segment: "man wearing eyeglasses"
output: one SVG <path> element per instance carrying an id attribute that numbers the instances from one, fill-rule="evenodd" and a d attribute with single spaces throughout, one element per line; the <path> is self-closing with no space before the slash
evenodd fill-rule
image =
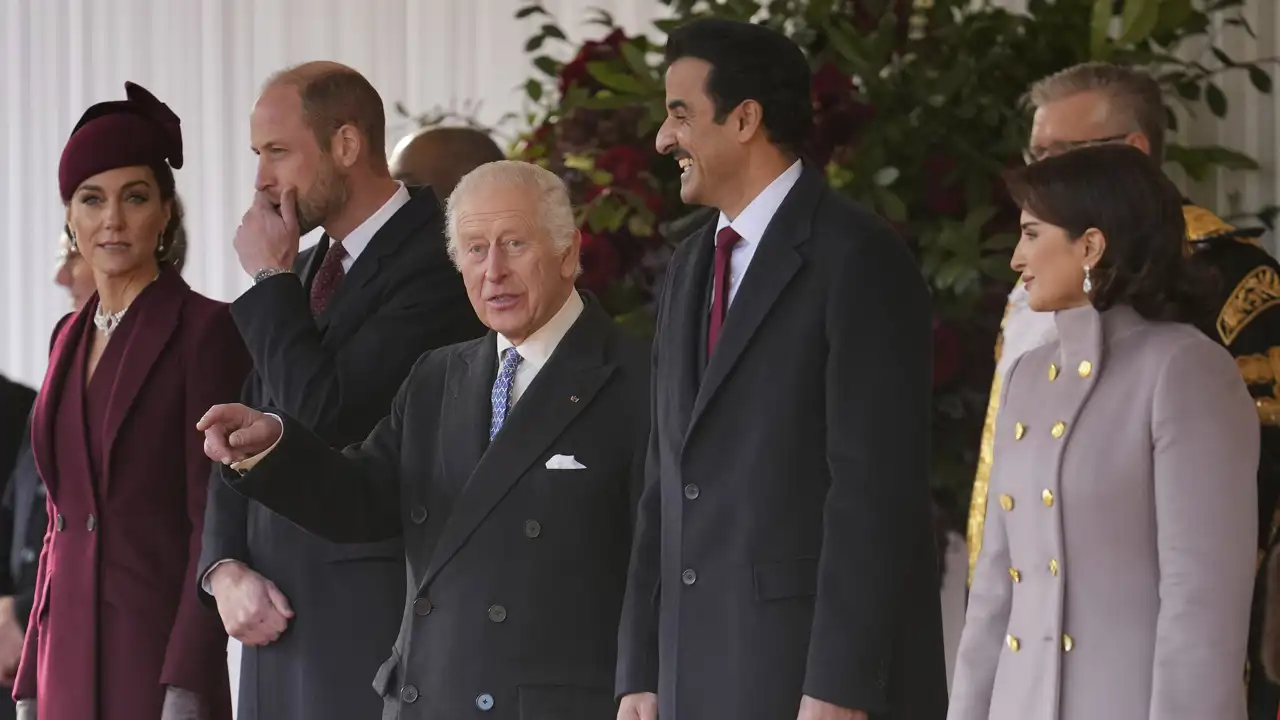
<path id="1" fill-rule="evenodd" d="M 1199 327 L 1232 352 L 1256 403 L 1262 425 L 1262 452 L 1258 474 L 1259 513 L 1258 561 L 1260 565 L 1276 533 L 1275 510 L 1280 487 L 1280 392 L 1276 389 L 1280 371 L 1280 266 L 1260 244 L 1261 228 L 1235 228 L 1205 209 L 1188 203 L 1183 206 L 1188 232 L 1188 250 L 1199 263 L 1215 271 L 1221 284 Z M 1100 63 L 1076 65 L 1035 83 L 1029 93 L 1035 112 L 1025 160 L 1029 163 L 1082 147 L 1110 143 L 1127 143 L 1157 158 L 1163 158 L 1167 119 L 1161 87 L 1152 77 L 1135 69 Z M 1010 294 L 996 348 L 997 369 L 990 397 L 968 523 L 970 572 L 980 549 L 1001 377 L 1012 362 L 1025 352 L 1055 338 L 1052 313 L 1035 313 L 1027 307 L 1025 289 L 1019 283 Z M 1252 614 L 1248 663 L 1242 662 L 1249 694 L 1250 718 L 1275 719 L 1280 702 L 1280 687 L 1267 681 L 1257 658 L 1265 581 L 1259 575 Z"/>

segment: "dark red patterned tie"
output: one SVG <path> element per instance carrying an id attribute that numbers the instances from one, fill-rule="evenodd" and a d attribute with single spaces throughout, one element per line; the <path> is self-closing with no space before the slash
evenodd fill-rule
<path id="1" fill-rule="evenodd" d="M 729 225 L 718 231 L 715 241 L 714 277 L 713 284 L 713 297 L 708 334 L 708 359 L 714 350 L 727 311 L 729 291 L 730 261 L 733 248 L 741 240 L 741 236 Z"/>
<path id="2" fill-rule="evenodd" d="M 346 258 L 347 254 L 340 241 L 336 241 L 329 248 L 322 261 L 321 265 L 312 281 L 310 296 L 310 307 L 313 317 L 319 317 L 324 311 L 329 301 L 340 286 L 344 276 L 342 260 Z"/>

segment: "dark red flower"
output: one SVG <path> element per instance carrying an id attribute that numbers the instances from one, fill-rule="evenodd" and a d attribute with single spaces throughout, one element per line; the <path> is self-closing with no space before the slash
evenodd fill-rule
<path id="1" fill-rule="evenodd" d="M 595 167 L 612 175 L 614 185 L 632 190 L 637 190 L 636 185 L 642 182 L 641 174 L 649 169 L 651 159 L 650 154 L 632 145 L 618 145 L 609 148 L 596 158 Z"/>
<path id="2" fill-rule="evenodd" d="M 953 155 L 938 153 L 926 158 L 921 169 L 924 182 L 924 201 L 927 212 L 934 215 L 952 216 L 963 212 L 965 205 L 964 188 L 953 178 L 958 163 Z"/>
<path id="3" fill-rule="evenodd" d="M 620 276 L 622 268 L 621 258 L 610 237 L 583 230 L 581 244 L 581 260 L 583 272 L 577 281 L 577 286 L 590 291 L 601 296 Z"/>
<path id="4" fill-rule="evenodd" d="M 935 389 L 947 387 L 958 378 L 961 372 L 962 358 L 961 341 L 954 328 L 936 319 L 933 326 L 933 346 L 934 350 L 933 373 L 933 385 Z"/>
<path id="5" fill-rule="evenodd" d="M 875 116 L 875 107 L 853 99 L 846 99 L 838 105 L 815 112 L 814 123 L 810 138 L 810 155 L 819 168 L 824 166 L 837 149 L 855 142 L 862 130 Z"/>
<path id="6" fill-rule="evenodd" d="M 614 30 L 602 40 L 585 42 L 575 57 L 561 68 L 558 83 L 559 91 L 563 95 L 571 85 L 576 84 L 591 88 L 596 84 L 587 68 L 589 62 L 613 59 L 619 56 L 621 45 L 628 40 L 623 30 L 619 28 Z"/>
<path id="7" fill-rule="evenodd" d="M 850 97 L 853 92 L 853 83 L 851 77 L 839 70 L 834 63 L 827 61 L 813 75 L 811 82 L 811 94 L 815 106 L 829 107 L 840 103 Z"/>
<path id="8" fill-rule="evenodd" d="M 543 146 L 548 146 L 555 140 L 555 124 L 550 122 L 545 122 L 531 133 L 531 139 L 536 143 Z"/>

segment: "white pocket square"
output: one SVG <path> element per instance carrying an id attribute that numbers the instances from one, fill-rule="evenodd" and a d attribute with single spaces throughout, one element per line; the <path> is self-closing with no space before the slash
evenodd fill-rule
<path id="1" fill-rule="evenodd" d="M 557 454 L 550 458 L 547 462 L 545 468 L 553 470 L 563 470 L 586 469 L 584 465 L 577 461 L 573 455 L 561 455 Z"/>

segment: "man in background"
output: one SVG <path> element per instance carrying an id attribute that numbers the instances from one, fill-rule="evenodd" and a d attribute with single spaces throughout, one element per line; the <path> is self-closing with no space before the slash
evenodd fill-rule
<path id="1" fill-rule="evenodd" d="M 254 199 L 233 241 L 241 264 L 255 282 L 230 308 L 255 364 L 242 401 L 283 409 L 328 444 L 340 447 L 364 438 L 383 415 L 415 360 L 427 350 L 480 336 L 484 329 L 473 313 L 460 278 L 446 252 L 441 209 L 431 188 L 410 187 L 391 178 L 386 159 L 384 103 L 376 91 L 360 73 L 336 63 L 316 62 L 284 70 L 268 80 L 250 115 L 252 148 L 259 157 Z M 347 720 L 377 717 L 382 703 L 370 683 L 396 637 L 405 593 L 404 548 L 399 538 L 345 546 L 324 541 L 229 488 L 218 476 L 210 485 L 199 583 L 206 599 L 215 602 L 228 633 L 242 643 L 238 720 Z M 325 232 L 316 246 L 299 253 L 300 237 L 320 226 Z"/>
<path id="2" fill-rule="evenodd" d="M 29 411 L 36 396 L 35 391 L 0 376 L 0 478 L 7 479 L 0 508 L 0 564 L 0 595 L 0 683 L 4 688 L 0 702 L 0 720 L 12 719 L 16 714 L 10 690 L 19 662 L 28 619 L 34 602 L 36 571 L 47 523 L 44 487 L 39 477 L 30 445 Z M 54 280 L 70 294 L 72 311 L 78 311 L 96 292 L 92 271 L 83 259 L 71 246 L 65 230 L 60 237 Z"/>
<path id="3" fill-rule="evenodd" d="M 421 130 L 401 141 L 390 161 L 391 177 L 409 185 L 429 186 L 442 202 L 451 194 L 461 178 L 482 164 L 504 159 L 503 152 L 487 133 L 474 129 L 462 127 L 440 127 Z"/>
<path id="4" fill-rule="evenodd" d="M 1220 284 L 1207 309 L 1199 328 L 1233 354 L 1257 406 L 1262 429 L 1262 445 L 1258 476 L 1258 565 L 1276 532 L 1274 517 L 1280 486 L 1280 328 L 1280 266 L 1260 244 L 1261 230 L 1234 228 L 1209 211 L 1187 202 L 1183 207 L 1188 231 L 1188 250 L 1192 257 L 1217 275 Z M 1035 113 L 1026 159 L 1030 163 L 1080 147 L 1106 143 L 1125 143 L 1163 160 L 1167 119 L 1162 90 L 1155 79 L 1139 70 L 1103 63 L 1087 63 L 1065 69 L 1034 84 L 1029 94 Z M 970 573 L 981 547 L 992 453 L 993 432 L 1002 374 L 1020 355 L 1056 337 L 1052 314 L 1032 312 L 1026 305 L 1026 292 L 1019 283 L 1011 293 L 996 351 L 997 371 L 992 387 L 968 522 Z M 1247 662 L 1241 658 L 1248 688 L 1249 718 L 1273 720 L 1280 705 L 1280 687 L 1266 680 L 1258 657 L 1265 583 L 1260 573 L 1256 583 Z"/>

